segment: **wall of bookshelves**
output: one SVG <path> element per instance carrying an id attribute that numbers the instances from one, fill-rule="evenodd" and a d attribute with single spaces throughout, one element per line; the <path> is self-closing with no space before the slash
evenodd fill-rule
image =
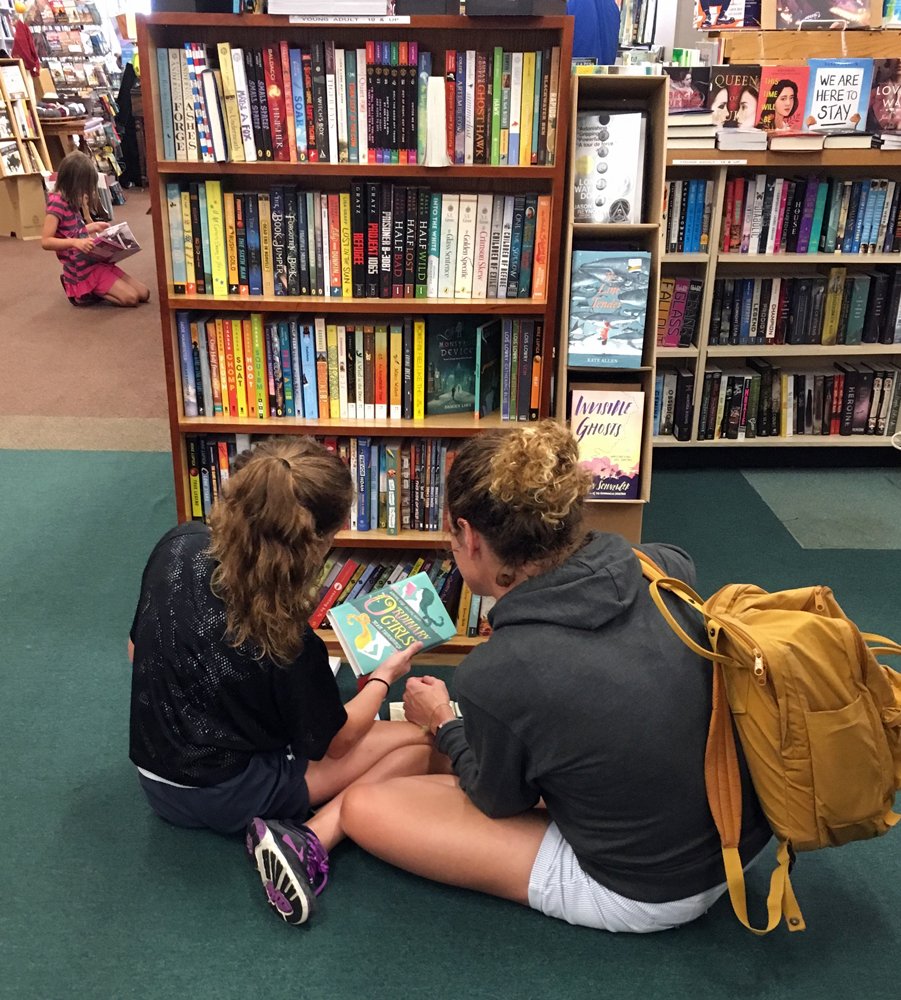
<path id="1" fill-rule="evenodd" d="M 577 75 L 572 78 L 572 120 L 570 130 L 570 178 L 577 176 L 575 134 L 578 112 L 640 112 L 646 115 L 643 150 L 634 149 L 635 159 L 644 156 L 640 221 L 628 224 L 574 222 L 574 200 L 571 180 L 564 229 L 560 344 L 558 348 L 556 414 L 560 420 L 569 420 L 572 384 L 636 385 L 646 394 L 641 444 L 639 497 L 635 499 L 599 500 L 588 504 L 588 523 L 606 530 L 618 531 L 634 541 L 640 541 L 643 509 L 650 497 L 656 329 L 660 268 L 660 212 L 665 164 L 665 119 L 667 112 L 667 78 L 658 76 Z M 567 345 L 571 321 L 571 292 L 573 251 L 585 247 L 597 249 L 639 250 L 650 254 L 647 296 L 640 355 L 629 360 L 629 367 L 597 366 L 585 367 Z M 614 340 L 624 335 L 613 330 L 610 335 Z M 620 149 L 615 156 L 624 156 Z"/>
<path id="2" fill-rule="evenodd" d="M 329 417 L 229 415 L 187 416 L 183 392 L 178 320 L 218 317 L 230 328 L 251 314 L 265 327 L 296 320 L 313 329 L 316 321 L 345 330 L 383 323 L 389 327 L 452 316 L 482 324 L 495 318 L 543 327 L 545 349 L 532 357 L 532 407 L 521 420 L 550 413 L 553 347 L 558 339 L 557 305 L 559 254 L 547 252 L 545 289 L 534 297 L 521 282 L 517 293 L 487 298 L 426 296 L 356 297 L 346 281 L 341 294 L 289 295 L 262 288 L 263 294 L 231 294 L 222 286 L 213 294 L 176 290 L 173 250 L 167 199 L 214 181 L 227 193 L 253 192 L 253 203 L 288 185 L 299 196 L 342 196 L 359 182 L 430 190 L 443 196 L 535 196 L 548 204 L 548 247 L 560 246 L 565 189 L 572 23 L 565 17 L 502 18 L 412 17 L 408 23 L 291 23 L 284 17 L 174 14 L 151 15 L 138 20 L 148 172 L 151 189 L 162 329 L 178 517 L 184 521 L 194 514 L 188 445 L 199 437 L 218 439 L 229 435 L 311 434 L 344 445 L 350 438 L 415 442 L 433 454 L 487 428 L 511 426 L 496 409 L 479 419 L 473 411 L 409 418 L 341 415 L 329 406 Z M 338 50 L 361 50 L 375 38 L 397 43 L 417 42 L 419 52 L 431 52 L 432 74 L 445 77 L 446 51 L 554 52 L 558 65 L 556 157 L 543 165 L 522 158 L 516 165 L 464 164 L 432 168 L 420 162 L 242 162 L 208 156 L 207 161 L 173 158 L 160 111 L 160 66 L 157 51 L 182 49 L 186 43 L 199 43 L 213 67 L 217 65 L 217 44 L 257 51 L 281 43 L 305 49 L 320 41 L 332 41 Z M 439 552 L 447 548 L 448 537 L 434 509 L 430 509 L 431 530 L 413 527 L 393 533 L 383 528 L 341 531 L 335 543 L 346 549 Z M 479 639 L 461 635 L 441 652 L 459 657 Z M 431 377 L 425 365 L 413 373 L 424 380 Z M 433 498 L 437 503 L 437 480 L 432 480 Z"/>
<path id="3" fill-rule="evenodd" d="M 658 375 L 681 373 L 660 395 L 676 392 L 676 428 L 654 437 L 655 446 L 820 447 L 889 447 L 894 425 L 889 426 L 893 396 L 873 396 L 872 381 L 880 392 L 886 371 L 896 383 L 901 351 L 893 321 L 880 337 L 894 342 L 865 342 L 875 332 L 871 298 L 864 297 L 860 316 L 869 330 L 844 339 L 849 313 L 840 309 L 857 275 L 872 296 L 871 285 L 877 272 L 886 273 L 885 310 L 899 308 L 890 295 L 901 258 L 897 252 L 884 252 L 885 224 L 880 246 L 875 246 L 879 219 L 872 220 L 873 244 L 856 252 L 824 252 L 810 244 L 807 252 L 738 252 L 733 244 L 725 251 L 723 227 L 729 222 L 729 182 L 764 177 L 768 188 L 778 179 L 825 184 L 880 179 L 901 183 L 901 152 L 862 149 L 830 149 L 813 152 L 791 153 L 707 150 L 671 150 L 667 156 L 667 182 L 704 180 L 711 190 L 708 244 L 701 252 L 680 253 L 664 242 L 663 277 L 693 279 L 702 285 L 693 341 L 685 346 L 657 346 Z M 748 430 L 746 416 L 728 435 L 720 418 L 724 408 L 717 398 L 733 372 L 755 382 L 758 375 L 780 383 L 768 406 L 797 407 L 796 389 L 807 396 L 806 426 L 797 425 L 802 411 L 797 409 L 787 426 L 785 413 L 771 415 L 770 423 Z M 749 338 L 723 312 L 723 297 L 733 292 L 740 279 L 764 300 L 781 294 L 781 314 L 774 306 L 769 324 L 759 319 Z M 849 376 L 866 387 L 877 424 L 840 427 L 840 408 L 848 406 L 847 374 L 836 388 L 838 365 L 849 362 L 862 373 Z M 811 322 L 799 322 L 792 333 L 798 300 L 790 297 L 795 282 L 807 279 L 821 284 L 823 305 L 804 314 Z M 834 295 L 836 314 L 829 320 L 829 294 Z M 825 205 L 826 219 L 816 231 L 826 233 L 829 202 Z M 751 406 L 758 424 L 765 409 Z M 830 278 L 839 282 L 830 294 Z"/>

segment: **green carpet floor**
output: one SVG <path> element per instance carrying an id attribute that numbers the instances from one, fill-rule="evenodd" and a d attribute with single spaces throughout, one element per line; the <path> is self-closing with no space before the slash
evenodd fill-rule
<path id="1" fill-rule="evenodd" d="M 0 997 L 30 1000 L 161 998 L 415 998 L 670 998 L 840 1000 L 859 993 L 876 998 L 897 997 L 901 928 L 901 834 L 800 859 L 794 880 L 810 929 L 801 936 L 781 931 L 760 942 L 741 929 L 724 900 L 707 917 L 677 932 L 643 938 L 573 928 L 505 902 L 429 884 L 396 871 L 346 845 L 337 850 L 321 917 L 306 930 L 288 929 L 270 916 L 238 842 L 169 827 L 149 815 L 127 758 L 128 668 L 124 648 L 144 561 L 153 543 L 171 524 L 170 464 L 165 454 L 39 453 L 0 451 L 0 631 L 3 641 L 0 734 L 6 848 L 0 861 Z M 704 593 L 729 580 L 750 579 L 770 587 L 829 581 L 850 614 L 872 630 L 898 634 L 899 552 L 802 550 L 739 472 L 657 473 L 645 535 L 682 544 L 696 555 Z M 748 880 L 759 895 L 767 876 L 763 865 Z"/>

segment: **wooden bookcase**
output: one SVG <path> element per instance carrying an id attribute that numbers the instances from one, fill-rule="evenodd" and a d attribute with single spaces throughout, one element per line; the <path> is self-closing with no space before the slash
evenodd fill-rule
<path id="1" fill-rule="evenodd" d="M 28 141 L 40 161 L 41 171 L 50 171 L 50 160 L 36 108 L 35 93 L 32 78 L 20 60 L 0 58 L 0 66 L 18 66 L 25 85 L 25 102 L 35 131 L 29 135 L 24 133 L 13 111 L 13 99 L 0 77 L 0 109 L 7 115 L 12 127 L 13 138 L 2 141 L 16 143 L 19 158 L 25 169 L 25 173 L 9 173 L 0 164 L 0 234 L 13 236 L 23 239 L 34 239 L 40 237 L 44 219 L 45 200 L 42 174 L 34 169 L 26 148 Z"/>
<path id="2" fill-rule="evenodd" d="M 634 542 L 640 541 L 643 510 L 650 497 L 657 313 L 661 256 L 661 212 L 666 154 L 665 146 L 668 78 L 663 76 L 599 75 L 575 75 L 572 79 L 572 98 L 569 149 L 570 178 L 565 213 L 560 314 L 560 335 L 557 361 L 556 414 L 560 420 L 567 420 L 570 397 L 569 384 L 594 380 L 638 382 L 646 395 L 640 464 L 640 497 L 636 500 L 601 500 L 589 502 L 588 519 L 592 527 L 620 532 Z M 571 364 L 567 349 L 570 312 L 571 252 L 580 245 L 602 246 L 605 241 L 618 248 L 625 246 L 651 253 L 650 275 L 642 354 L 639 368 L 580 368 Z M 631 225 L 577 223 L 573 221 L 572 178 L 574 174 L 576 119 L 578 112 L 587 110 L 610 111 L 643 111 L 646 115 L 642 209 L 642 222 Z"/>
<path id="3" fill-rule="evenodd" d="M 671 436 L 654 437 L 655 447 L 891 447 L 891 436 L 860 435 L 846 436 L 805 434 L 786 437 L 759 437 L 741 440 L 727 439 L 697 440 L 706 366 L 743 366 L 749 357 L 773 360 L 780 367 L 799 371 L 843 360 L 901 362 L 901 344 L 815 345 L 708 345 L 708 337 L 716 277 L 782 277 L 821 272 L 827 266 L 846 266 L 850 272 L 871 270 L 874 266 L 901 265 L 899 254 L 756 254 L 723 253 L 721 228 L 726 184 L 730 176 L 762 173 L 794 177 L 815 175 L 851 179 L 882 177 L 901 181 L 901 152 L 872 149 L 832 149 L 804 153 L 794 152 L 699 150 L 671 150 L 667 156 L 667 179 L 703 178 L 714 181 L 709 252 L 699 254 L 663 253 L 664 273 L 702 279 L 703 291 L 695 344 L 687 348 L 657 348 L 656 355 L 661 368 L 676 364 L 694 369 L 693 414 L 690 440 L 680 441 Z"/>
<path id="4" fill-rule="evenodd" d="M 353 436 L 466 438 L 488 428 L 517 426 L 500 420 L 497 413 L 481 420 L 461 415 L 413 420 L 306 420 L 301 418 L 253 419 L 211 417 L 185 418 L 182 405 L 175 314 L 180 309 L 243 313 L 323 315 L 358 322 L 366 316 L 450 314 L 534 316 L 543 320 L 548 345 L 555 346 L 558 336 L 557 307 L 559 255 L 552 250 L 561 244 L 567 168 L 566 149 L 570 114 L 568 76 L 572 45 L 572 20 L 566 17 L 470 18 L 454 16 L 413 16 L 408 22 L 302 23 L 283 17 L 165 13 L 138 18 L 147 167 L 151 195 L 161 321 L 178 520 L 189 518 L 186 434 L 299 434 Z M 166 161 L 163 157 L 156 48 L 182 46 L 185 41 L 256 48 L 285 40 L 296 46 L 330 38 L 343 47 L 360 47 L 373 39 L 415 40 L 433 55 L 433 74 L 442 73 L 446 49 L 487 49 L 498 45 L 509 51 L 560 46 L 556 158 L 553 166 L 454 166 L 432 168 L 421 165 L 294 163 L 212 163 Z M 352 179 L 379 179 L 428 185 L 436 191 L 487 193 L 537 192 L 553 198 L 546 298 L 481 300 L 441 299 L 368 299 L 305 297 L 222 297 L 174 295 L 165 196 L 165 182 L 212 179 L 246 190 L 289 181 L 300 189 L 344 190 Z M 335 544 L 344 548 L 447 549 L 448 537 L 442 532 L 404 532 L 392 537 L 381 531 L 340 532 Z M 550 414 L 553 351 L 545 349 L 541 375 L 541 415 Z M 441 656 L 460 656 L 482 640 L 460 637 L 440 648 Z M 337 642 L 324 632 L 330 646 L 338 651 Z"/>

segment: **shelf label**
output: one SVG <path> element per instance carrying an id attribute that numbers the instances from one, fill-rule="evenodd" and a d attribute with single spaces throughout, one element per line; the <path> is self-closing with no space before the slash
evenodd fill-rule
<path id="1" fill-rule="evenodd" d="M 363 25 L 409 24 L 411 19 L 409 15 L 387 15 L 383 16 L 363 15 L 289 15 L 288 20 L 290 24 L 340 24 Z"/>
<path id="2" fill-rule="evenodd" d="M 749 162 L 745 159 L 673 159 L 671 166 L 744 166 Z"/>

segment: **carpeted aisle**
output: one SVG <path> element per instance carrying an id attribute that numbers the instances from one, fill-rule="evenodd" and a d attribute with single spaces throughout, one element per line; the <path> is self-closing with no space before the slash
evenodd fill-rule
<path id="1" fill-rule="evenodd" d="M 168 827 L 147 813 L 127 758 L 128 670 L 124 648 L 144 560 L 156 538 L 172 524 L 171 467 L 167 454 L 0 451 L 0 619 L 4 648 L 0 705 L 6 845 L 0 864 L 0 998 L 118 1000 L 184 997 L 219 1000 L 257 995 L 272 998 L 576 998 L 742 1000 L 843 1000 L 860 992 L 878 1000 L 897 996 L 897 956 L 901 951 L 901 834 L 799 860 L 795 883 L 810 929 L 804 936 L 780 932 L 761 943 L 740 929 L 725 901 L 688 929 L 647 938 L 615 936 L 569 927 L 505 902 L 429 884 L 389 868 L 348 845 L 334 853 L 333 880 L 322 899 L 322 915 L 306 930 L 287 929 L 269 914 L 238 842 Z M 742 577 L 772 586 L 830 581 L 849 612 L 870 628 L 898 634 L 898 552 L 802 550 L 739 472 L 660 473 L 656 475 L 646 537 L 677 541 L 696 553 L 702 592 Z M 748 879 L 759 897 L 769 874 L 762 867 Z M 713 515 L 695 519 L 699 496 Z"/>

